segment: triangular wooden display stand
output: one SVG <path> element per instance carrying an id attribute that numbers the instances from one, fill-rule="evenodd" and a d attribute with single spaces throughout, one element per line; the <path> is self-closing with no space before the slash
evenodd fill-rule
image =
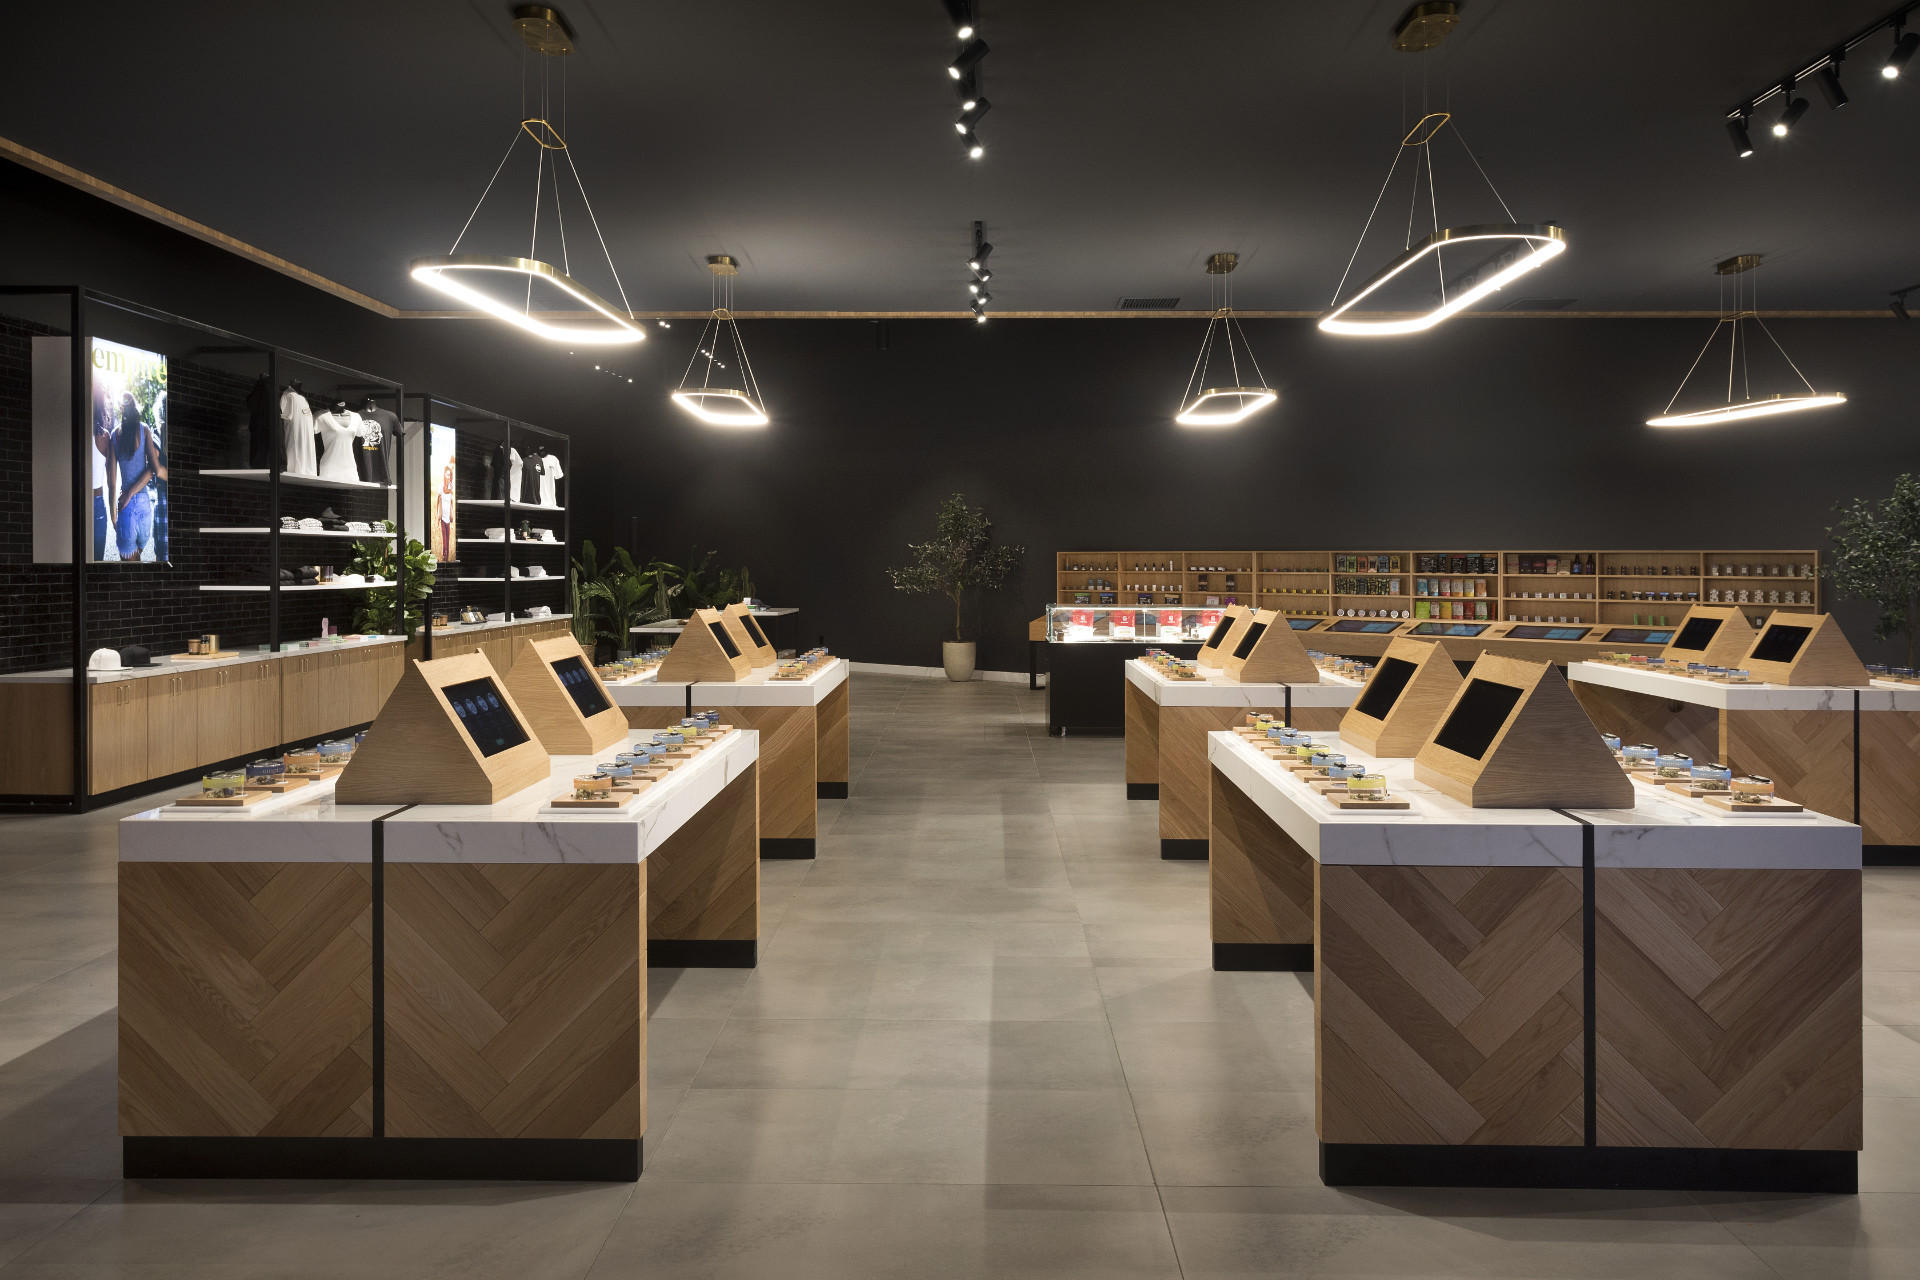
<path id="1" fill-rule="evenodd" d="M 537 737 L 551 754 L 565 755 L 592 755 L 627 741 L 630 728 L 624 713 L 613 701 L 578 642 L 569 634 L 541 640 L 523 639 L 519 645 L 505 685 Z M 555 664 L 571 657 L 580 660 L 585 671 L 607 704 L 607 709 L 591 717 L 584 717 L 555 670 Z"/>
<path id="2" fill-rule="evenodd" d="M 1356 701 L 1343 717 L 1339 729 L 1341 741 L 1377 758 L 1412 758 L 1432 735 L 1440 719 L 1464 682 L 1453 659 L 1439 643 L 1399 638 L 1392 640 Z M 1414 667 L 1381 717 L 1363 712 L 1358 709 L 1384 677 L 1392 681 L 1404 673 L 1395 663 Z"/>
<path id="3" fill-rule="evenodd" d="M 1251 614 L 1244 627 L 1237 627 L 1230 639 L 1231 645 L 1223 645 L 1222 668 L 1225 674 L 1246 683 L 1317 684 L 1322 675 L 1298 637 L 1276 611 L 1261 609 Z M 1244 658 L 1236 656 L 1255 625 L 1264 627 Z"/>
<path id="4" fill-rule="evenodd" d="M 743 650 L 737 657 L 729 657 L 714 633 L 714 627 L 725 629 L 721 614 L 714 609 L 700 609 L 695 611 L 659 668 L 657 680 L 663 682 L 729 682 L 739 680 L 752 669 Z"/>
<path id="5" fill-rule="evenodd" d="M 1479 657 L 1429 739 L 1415 755 L 1415 779 L 1475 808 L 1633 808 L 1635 789 L 1555 666 L 1488 654 Z M 1488 694 L 1501 692 L 1500 685 L 1519 694 L 1477 758 L 1441 745 L 1441 740 L 1463 729 Z"/>
<path id="6" fill-rule="evenodd" d="M 1224 607 L 1222 641 L 1218 646 L 1203 643 L 1196 656 L 1196 663 L 1203 667 L 1218 668 L 1224 665 L 1226 655 L 1231 653 L 1239 638 L 1250 625 L 1252 611 L 1243 606 L 1231 605 Z"/>
<path id="7" fill-rule="evenodd" d="M 1831 615 L 1781 611 L 1770 615 L 1739 662 L 1730 664 L 1746 669 L 1754 680 L 1783 685 L 1856 687 L 1869 684 L 1871 677 Z M 1770 635 L 1782 627 L 1805 628 L 1809 633 L 1789 661 L 1760 660 L 1753 655 L 1767 650 Z"/>
<path id="8" fill-rule="evenodd" d="M 1739 667 L 1752 645 L 1756 633 L 1741 608 L 1695 604 L 1682 619 L 1674 634 L 1675 639 L 1661 653 L 1664 660 L 1683 663 L 1697 663 L 1725 667 Z M 1677 647 L 1689 624 L 1697 620 L 1715 621 L 1719 624 L 1704 648 L 1685 649 Z"/>
<path id="9" fill-rule="evenodd" d="M 777 653 L 745 605 L 737 602 L 723 610 L 723 616 L 737 644 L 748 659 L 751 667 L 756 669 L 777 664 Z"/>
<path id="10" fill-rule="evenodd" d="M 548 752 L 493 665 L 482 654 L 475 652 L 429 661 L 411 660 L 336 784 L 336 804 L 458 804 L 489 805 L 547 780 L 551 770 Z M 480 755 L 441 689 L 479 678 L 491 678 L 505 703 L 528 732 L 528 740 L 488 757 Z"/>

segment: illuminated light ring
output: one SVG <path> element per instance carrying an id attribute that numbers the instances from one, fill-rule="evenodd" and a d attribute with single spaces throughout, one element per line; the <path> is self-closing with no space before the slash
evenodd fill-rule
<path id="1" fill-rule="evenodd" d="M 705 422 L 719 426 L 742 427 L 768 425 L 769 419 L 763 409 L 742 390 L 718 388 L 688 388 L 671 393 L 672 401 Z M 711 396 L 736 401 L 745 406 L 743 411 L 732 413 L 717 413 L 698 402 Z"/>
<path id="2" fill-rule="evenodd" d="M 1846 402 L 1847 397 L 1842 393 L 1817 394 L 1786 396 L 1778 395 L 1689 413 L 1664 415 L 1648 419 L 1646 424 L 1653 427 L 1674 428 L 1695 427 L 1830 406 Z"/>
<path id="3" fill-rule="evenodd" d="M 644 341 L 646 334 L 613 309 L 610 304 L 560 270 L 542 261 L 517 257 L 488 255 L 456 255 L 415 259 L 410 264 L 410 274 L 417 281 L 535 335 L 549 340 L 592 345 L 622 345 Z M 606 319 L 612 328 L 571 327 L 551 324 L 530 315 L 513 311 L 510 307 L 448 276 L 462 271 L 491 271 L 526 276 L 551 283 Z"/>
<path id="4" fill-rule="evenodd" d="M 1277 401 L 1277 393 L 1265 387 L 1225 387 L 1202 390 L 1176 417 L 1176 423 L 1194 426 L 1219 426 L 1235 424 Z M 1237 411 L 1202 413 L 1199 408 L 1209 399 L 1229 396 L 1241 397 L 1241 403 Z"/>
<path id="5" fill-rule="evenodd" d="M 1348 301 L 1323 316 L 1317 323 L 1322 331 L 1349 335 L 1382 336 L 1420 332 L 1435 326 L 1518 277 L 1540 267 L 1566 249 L 1564 230 L 1552 224 L 1479 224 L 1438 230 L 1423 238 L 1367 281 Z M 1522 240 L 1534 245 L 1533 251 L 1521 260 L 1454 297 L 1431 312 L 1413 319 L 1376 321 L 1342 320 L 1341 316 L 1372 293 L 1428 255 L 1448 246 L 1483 240 Z"/>

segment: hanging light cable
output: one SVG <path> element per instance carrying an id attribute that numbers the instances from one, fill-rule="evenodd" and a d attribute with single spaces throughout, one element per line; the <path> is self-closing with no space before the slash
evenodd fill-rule
<path id="1" fill-rule="evenodd" d="M 1665 428 L 1695 427 L 1811 409 L 1845 403 L 1845 394 L 1817 392 L 1766 327 L 1757 310 L 1757 288 L 1748 274 L 1760 265 L 1760 254 L 1741 254 L 1717 264 L 1714 271 L 1722 278 L 1721 316 L 1665 410 L 1646 421 L 1649 426 Z M 1746 321 L 1759 328 L 1805 388 L 1805 394 L 1774 394 L 1755 398 L 1752 392 L 1748 355 L 1749 338 L 1741 328 Z M 1723 328 L 1727 330 L 1729 353 L 1725 403 L 1698 410 L 1675 414 L 1672 409 L 1703 360 L 1718 340 Z M 1732 277 L 1735 294 L 1732 310 L 1727 310 L 1724 299 L 1725 277 Z M 1737 381 L 1742 399 L 1734 400 Z"/>
<path id="2" fill-rule="evenodd" d="M 1266 386 L 1247 339 L 1232 310 L 1230 276 L 1237 266 L 1236 253 L 1216 253 L 1208 259 L 1210 302 L 1214 308 L 1175 421 L 1186 426 L 1231 426 L 1277 401 L 1277 393 Z M 1225 345 L 1230 377 L 1227 385 L 1207 386 L 1210 364 L 1219 342 Z M 1252 376 L 1251 385 L 1243 385 L 1235 339 L 1247 356 Z"/>
<path id="3" fill-rule="evenodd" d="M 563 61 L 558 114 L 553 109 L 549 59 L 562 59 L 573 53 L 573 31 L 560 12 L 544 5 L 518 5 L 513 11 L 513 25 L 528 49 L 542 56 L 538 112 L 527 112 L 523 89 L 522 115 L 505 154 L 446 255 L 416 258 L 408 265 L 412 279 L 526 331 L 550 340 L 595 346 L 643 342 L 646 333 L 631 322 L 630 306 L 565 137 L 565 65 Z M 531 139 L 536 147 L 536 185 L 531 232 L 527 256 L 459 253 L 460 246 L 523 138 Z M 619 309 L 572 276 L 564 222 L 559 163 L 562 156 L 587 213 L 621 302 Z M 598 317 L 594 321 L 558 323 L 532 310 L 534 283 L 559 290 Z M 559 268 L 539 259 L 538 239 L 549 153 L 553 153 L 553 198 L 563 266 Z M 525 297 L 519 309 L 468 282 L 503 274 L 525 278 Z M 561 126 L 552 123 L 559 113 Z"/>
<path id="4" fill-rule="evenodd" d="M 759 427 L 770 422 L 733 313 L 733 282 L 739 271 L 736 262 L 728 255 L 714 255 L 706 259 L 712 276 L 713 307 L 710 319 L 704 324 L 678 388 L 670 397 L 676 404 L 710 425 L 733 427 Z M 697 362 L 704 360 L 702 381 L 697 385 L 691 384 L 691 372 Z M 733 362 L 731 369 L 723 358 L 722 339 L 730 339 Z"/>

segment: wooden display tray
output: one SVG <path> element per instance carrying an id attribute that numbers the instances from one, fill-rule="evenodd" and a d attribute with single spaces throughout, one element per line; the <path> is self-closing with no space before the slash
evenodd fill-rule
<path id="1" fill-rule="evenodd" d="M 608 799 L 584 800 L 575 798 L 568 792 L 550 798 L 546 806 L 548 810 L 575 810 L 601 812 L 618 812 L 627 810 L 639 798 L 640 790 L 623 791 L 618 788 Z"/>
<path id="2" fill-rule="evenodd" d="M 189 796 L 176 800 L 173 806 L 181 808 L 237 809 L 243 809 L 273 798 L 273 793 L 261 790 L 248 790 L 238 796 L 226 797 Z"/>
<path id="3" fill-rule="evenodd" d="M 169 656 L 168 660 L 172 662 L 201 662 L 236 658 L 240 656 L 239 651 L 229 651 L 221 650 L 210 653 L 196 654 L 181 653 Z"/>
<path id="4" fill-rule="evenodd" d="M 272 783 L 250 782 L 246 784 L 246 791 L 258 791 L 270 794 L 282 794 L 305 786 L 316 780 L 310 775 L 299 775 L 290 777 L 283 777 L 281 781 Z"/>
<path id="5" fill-rule="evenodd" d="M 287 776 L 308 782 L 319 782 L 337 776 L 343 772 L 345 766 L 325 766 L 313 772 Z"/>
<path id="6" fill-rule="evenodd" d="M 1803 806 L 1775 798 L 1766 805 L 1741 804 L 1737 805 L 1729 799 L 1717 797 L 1705 798 L 1705 803 L 1717 808 L 1739 816 L 1756 816 L 1769 814 L 1805 812 Z"/>
<path id="7" fill-rule="evenodd" d="M 1690 782 L 1673 782 L 1665 784 L 1666 789 L 1680 795 L 1698 799 L 1724 798 L 1730 794 L 1730 790 L 1725 788 L 1714 790 L 1706 789 L 1695 785 Z"/>
<path id="8" fill-rule="evenodd" d="M 1343 793 L 1324 792 L 1322 797 L 1334 808 L 1345 811 L 1360 809 L 1381 810 L 1410 810 L 1410 802 L 1404 799 L 1394 798 L 1376 801 L 1363 800 L 1351 797 Z"/>

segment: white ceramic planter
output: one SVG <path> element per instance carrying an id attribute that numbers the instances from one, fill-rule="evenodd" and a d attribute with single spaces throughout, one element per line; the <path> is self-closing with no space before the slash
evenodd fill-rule
<path id="1" fill-rule="evenodd" d="M 946 675 L 950 681 L 962 682 L 971 680 L 975 668 L 976 642 L 943 642 L 943 663 Z"/>

